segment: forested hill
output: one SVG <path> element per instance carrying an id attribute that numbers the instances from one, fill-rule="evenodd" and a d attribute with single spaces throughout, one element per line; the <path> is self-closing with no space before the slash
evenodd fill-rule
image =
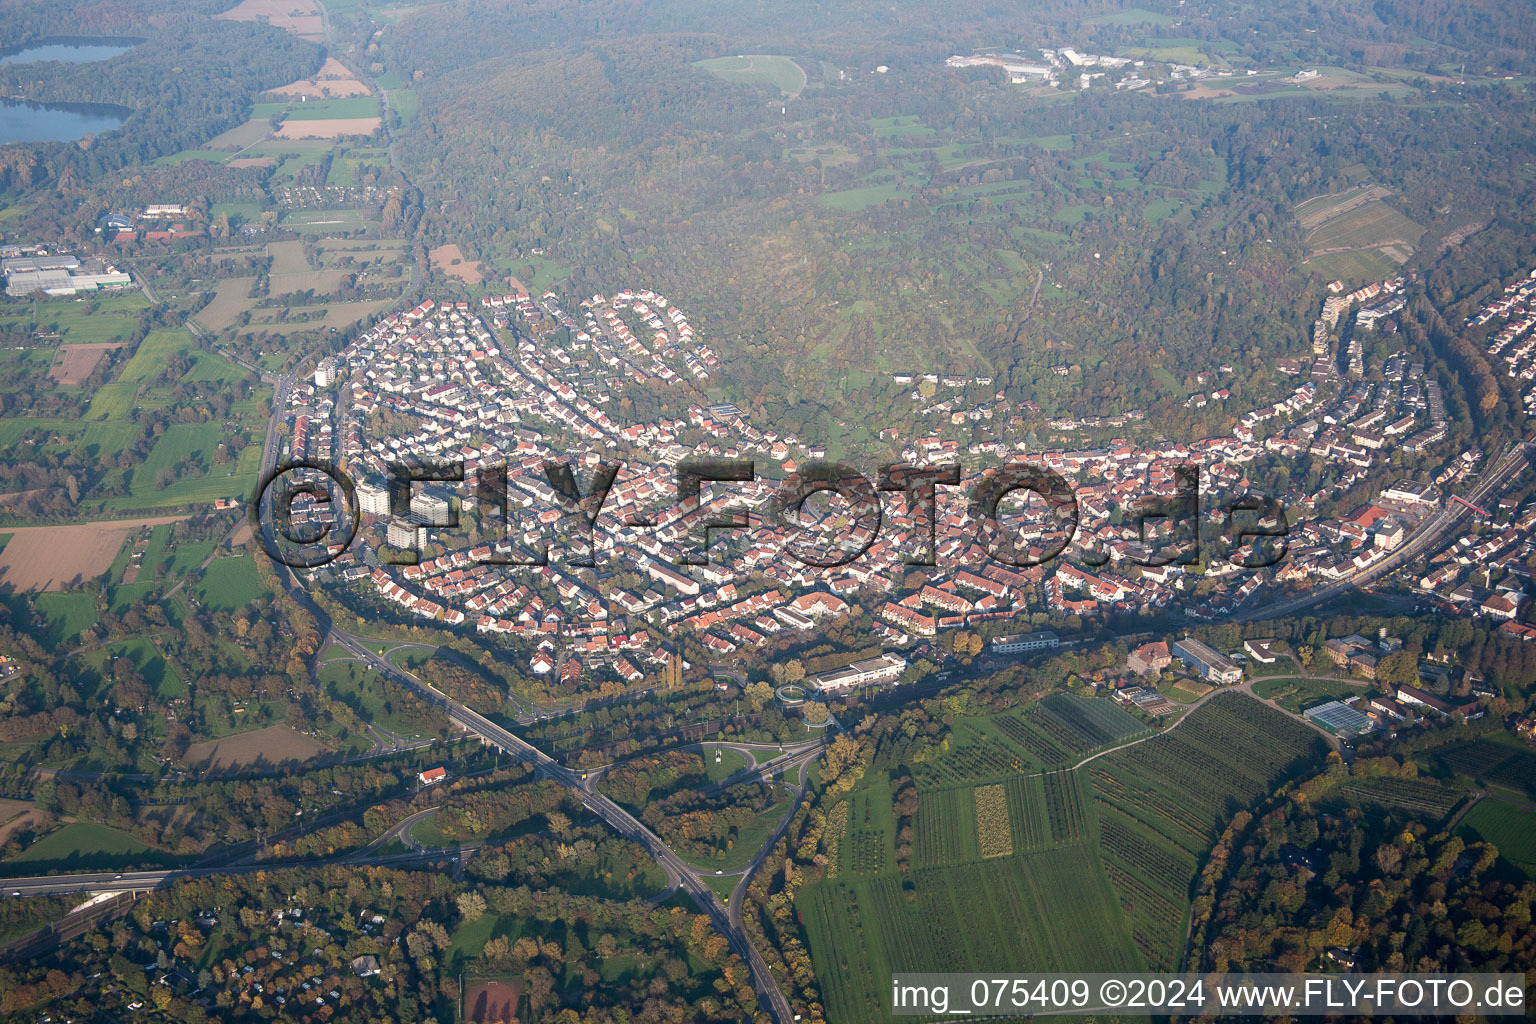
<path id="1" fill-rule="evenodd" d="M 1385 46 L 1413 69 L 1461 53 L 1453 44 L 1390 49 L 1401 27 L 1351 6 L 1268 5 L 1257 16 L 1265 31 L 1229 38 L 1218 4 L 1122 11 L 1069 3 L 1035 8 L 1004 26 L 990 9 L 926 11 L 910 5 L 803 8 L 723 3 L 698 12 L 666 4 L 514 5 L 466 3 L 451 16 L 408 17 L 373 34 L 382 63 L 414 83 L 423 107 L 404 160 L 429 197 L 428 235 L 496 255 L 510 276 L 539 274 L 576 298 L 641 281 L 687 305 L 728 360 L 723 396 L 757 405 L 786 430 L 833 432 L 890 408 L 892 394 L 868 388 L 870 377 L 905 369 L 990 375 L 1015 399 L 1034 399 L 1048 415 L 1112 415 L 1140 408 L 1166 429 L 1225 430 L 1224 413 L 1184 408 L 1199 374 L 1233 366 L 1232 409 L 1273 401 L 1275 360 L 1305 354 L 1325 282 L 1292 209 L 1302 200 L 1376 182 L 1429 242 L 1469 222 L 1528 216 L 1516 202 L 1533 184 L 1515 146 L 1493 153 L 1479 140 L 1529 124 L 1526 94 L 1503 86 L 1467 86 L 1448 104 L 1438 80 L 1292 94 L 1255 102 L 1213 103 L 1149 91 L 1030 95 L 990 71 L 945 68 L 944 57 L 989 45 L 1119 47 L 1147 34 L 1136 18 L 1165 18 L 1185 48 L 1244 65 L 1277 60 L 1352 63 Z M 709 62 L 748 53 L 782 54 L 790 85 L 714 75 Z"/>
<path id="2" fill-rule="evenodd" d="M 124 127 L 78 143 L 19 143 L 0 147 L 0 193 L 55 182 L 79 186 L 98 181 L 104 174 L 191 148 L 248 118 L 252 95 L 315 72 L 321 61 L 321 48 L 266 24 L 209 19 L 226 4 L 199 2 L 159 4 L 145 11 L 126 6 L 73 3 L 43 5 L 0 3 L 0 46 L 12 47 L 70 26 L 70 31 L 144 39 L 144 44 L 83 71 L 77 65 L 55 62 L 13 64 L 0 68 L 0 96 L 47 102 L 106 104 L 128 109 Z"/>

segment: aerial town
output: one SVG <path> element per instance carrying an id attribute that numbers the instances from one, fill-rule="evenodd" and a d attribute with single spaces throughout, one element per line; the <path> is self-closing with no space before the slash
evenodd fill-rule
<path id="1" fill-rule="evenodd" d="M 1103 446 L 1013 454 L 1002 441 L 882 435 L 908 464 L 960 464 L 961 486 L 939 490 L 934 507 L 932 563 L 916 587 L 905 574 L 929 548 L 922 503 L 886 499 L 879 528 L 854 525 L 860 556 L 828 569 L 784 557 L 783 539 L 764 526 L 763 511 L 784 478 L 826 455 L 820 444 L 756 427 L 734 404 L 707 404 L 697 389 L 720 365 L 678 306 L 648 289 L 593 296 L 569 313 L 554 293 L 489 297 L 478 304 L 425 302 L 364 332 L 289 393 L 289 457 L 339 461 L 356 477 L 363 540 L 316 574 L 370 602 L 511 644 L 535 674 L 638 681 L 669 657 L 664 635 L 692 634 L 712 656 L 747 650 L 782 630 L 804 630 L 862 608 L 887 656 L 880 664 L 809 681 L 828 690 L 899 680 L 910 659 L 944 660 L 933 640 L 944 631 L 1063 617 L 1173 609 L 1198 622 L 1237 615 L 1299 585 L 1348 581 L 1382 566 L 1446 501 L 1442 492 L 1486 459 L 1479 449 L 1451 454 L 1433 483 L 1392 477 L 1342 519 L 1308 512 L 1361 483 L 1390 449 L 1420 452 L 1445 439 L 1446 415 L 1440 390 L 1421 364 L 1397 350 L 1366 376 L 1360 340 L 1402 309 L 1400 277 L 1349 292 L 1332 288 L 1312 331 L 1313 364 L 1282 360 L 1280 370 L 1300 378 L 1286 397 L 1238 416 L 1232 435 L 1156 444 L 1114 440 Z M 1178 468 L 1198 465 L 1201 518 L 1220 521 L 1224 503 L 1255 490 L 1246 468 L 1257 459 L 1305 455 L 1326 460 L 1338 473 L 1314 494 L 1290 488 L 1266 524 L 1284 529 L 1283 557 L 1254 570 L 1245 550 L 1203 550 L 1197 572 L 1188 559 L 1149 558 L 1125 511 L 1178 496 Z M 1521 509 L 1500 532 L 1451 536 L 1420 583 L 1423 598 L 1496 621 L 1532 640 L 1536 632 L 1514 622 L 1525 576 L 1512 571 L 1528 554 L 1536 510 Z M 1075 537 L 1038 502 L 1013 517 L 1026 558 L 996 559 L 963 496 L 1008 457 L 1027 457 L 1071 482 L 1078 510 Z M 573 463 L 580 490 L 601 459 L 623 463 L 594 523 L 591 570 L 547 540 L 562 515 L 544 460 Z M 892 375 L 939 425 L 1017 415 L 1002 397 L 968 406 L 959 397 L 991 386 L 991 379 L 916 373 Z M 676 503 L 676 466 L 693 457 L 755 460 L 755 479 L 711 486 L 697 506 Z M 413 458 L 462 462 L 463 483 L 414 483 L 408 510 L 389 505 L 389 467 Z M 617 401 L 637 382 L 689 395 L 685 416 L 621 423 Z M 1512 323 L 1493 343 L 1515 372 L 1528 347 L 1514 343 L 1531 328 L 1527 282 L 1486 311 Z M 505 465 L 508 485 L 504 525 L 475 502 L 480 472 Z M 1050 421 L 1058 436 L 1134 421 L 1132 414 Z M 1212 388 L 1190 396 L 1189 405 L 1227 400 L 1223 367 L 1201 376 Z M 705 531 L 730 509 L 747 509 L 753 529 Z M 831 510 L 800 512 L 805 529 L 848 527 Z"/>

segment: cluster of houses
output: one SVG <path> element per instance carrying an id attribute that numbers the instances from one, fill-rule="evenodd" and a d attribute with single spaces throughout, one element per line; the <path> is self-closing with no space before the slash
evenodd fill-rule
<path id="1" fill-rule="evenodd" d="M 993 556 L 991 524 L 976 518 L 966 495 L 994 469 L 964 463 L 966 453 L 1006 455 L 999 441 L 980 453 L 937 435 L 912 439 L 900 451 L 909 463 L 963 463 L 959 488 L 940 487 L 933 507 L 887 495 L 878 532 L 807 504 L 799 516 L 802 532 L 843 531 L 863 554 L 827 569 L 785 556 L 785 533 L 765 514 L 784 477 L 825 454 L 822 446 L 752 424 L 741 408 L 696 397 L 681 415 L 623 422 L 618 401 L 637 380 L 692 396 L 720 364 L 678 307 L 650 289 L 592 296 L 569 314 L 554 294 L 493 296 L 476 304 L 427 301 L 360 334 L 291 395 L 291 456 L 339 457 L 357 480 L 367 543 L 347 553 L 333 570 L 416 616 L 536 643 L 540 671 L 565 670 L 552 647 L 573 640 L 590 663 L 628 678 L 665 658 L 640 626 L 689 632 L 722 656 L 861 605 L 885 645 L 922 651 L 943 630 L 1007 620 L 1026 610 L 1090 616 L 1109 606 L 1135 611 L 1178 604 L 1192 617 L 1216 618 L 1243 606 L 1268 582 L 1337 579 L 1367 567 L 1399 545 L 1442 500 L 1429 484 L 1400 480 L 1344 519 L 1298 518 L 1286 524 L 1289 555 L 1275 570 L 1260 574 L 1212 552 L 1197 580 L 1180 564 L 1148 565 L 1131 510 L 1178 495 L 1178 470 L 1198 463 L 1204 515 L 1215 519 L 1225 498 L 1250 490 L 1246 466 L 1269 452 L 1323 456 L 1343 472 L 1317 492 L 1282 496 L 1292 508 L 1307 508 L 1356 484 L 1387 445 L 1404 446 L 1445 419 L 1437 385 L 1403 354 L 1388 358 L 1379 381 L 1341 381 L 1336 369 L 1300 383 L 1288 398 L 1240 417 L 1232 435 L 1185 442 L 1114 440 L 1100 448 L 1052 448 L 1029 457 L 1070 481 L 1077 506 L 1076 537 L 1057 558 L 1064 527 L 1049 508 L 1031 507 L 1008 516 L 1013 552 L 1042 563 L 1017 567 Z M 571 515 L 545 473 L 546 460 L 569 461 L 583 490 L 599 459 L 624 462 L 588 538 L 561 540 Z M 452 459 L 464 465 L 464 483 L 415 485 L 408 510 L 390 509 L 386 484 L 391 464 L 418 458 Z M 708 487 L 697 502 L 678 502 L 676 467 L 684 458 L 754 459 L 756 479 Z M 1510 564 L 1510 573 L 1467 595 L 1490 615 L 1520 601 L 1511 579 L 1528 531 L 1519 523 L 1491 554 Z M 503 511 L 478 507 L 482 470 L 501 467 L 506 475 L 504 522 L 488 537 L 484 527 Z M 1355 305 L 1394 294 L 1391 283 L 1325 301 L 1325 334 Z M 979 383 L 960 376 L 903 374 L 896 379 L 958 388 Z M 913 561 L 937 564 L 923 585 L 909 592 L 901 585 Z M 430 555 L 407 567 L 379 552 L 431 545 Z M 481 536 L 450 525 L 454 511 L 475 514 Z M 710 530 L 728 515 L 745 513 L 746 529 Z M 1468 542 L 1441 557 L 1488 560 Z M 592 558 L 596 574 L 567 567 L 571 553 Z"/>
<path id="2" fill-rule="evenodd" d="M 1504 366 L 1509 376 L 1525 382 L 1536 380 L 1536 298 L 1536 269 L 1532 269 L 1514 283 L 1505 287 L 1500 295 L 1487 303 L 1467 321 L 1468 328 L 1487 329 L 1486 348 L 1489 355 Z M 1536 384 L 1523 394 L 1523 404 L 1527 415 L 1536 415 Z"/>

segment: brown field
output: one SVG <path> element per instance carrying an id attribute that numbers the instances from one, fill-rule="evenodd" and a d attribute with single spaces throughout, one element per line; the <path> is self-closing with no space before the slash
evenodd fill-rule
<path id="1" fill-rule="evenodd" d="M 303 243 L 298 241 L 270 242 L 267 247 L 267 251 L 273 262 L 270 272 L 273 276 L 302 273 L 309 273 L 311 269 L 305 256 Z"/>
<path id="2" fill-rule="evenodd" d="M 34 808 L 32 804 L 22 801 L 5 799 L 0 801 L 0 846 L 4 845 L 14 835 L 34 825 L 41 817 L 41 812 Z"/>
<path id="3" fill-rule="evenodd" d="M 328 303 L 319 307 L 296 307 L 290 312 L 302 312 L 320 308 L 326 310 L 325 318 L 301 322 L 275 323 L 262 321 L 253 317 L 251 324 L 240 333 L 250 335 L 264 331 L 274 334 L 283 335 L 326 328 L 342 329 L 377 311 L 393 304 L 393 300 L 385 300 Z M 264 311 L 257 310 L 258 316 Z"/>
<path id="4" fill-rule="evenodd" d="M 264 728 L 192 745 L 188 748 L 185 760 L 189 763 L 209 762 L 211 767 L 245 766 L 262 762 L 274 764 L 292 760 L 308 760 L 325 749 L 316 741 L 297 732 L 286 725 L 272 725 Z"/>
<path id="5" fill-rule="evenodd" d="M 241 21 L 266 21 L 275 27 L 289 31 L 308 41 L 319 43 L 324 43 L 323 23 L 320 13 L 312 0 L 241 0 L 237 7 L 214 16 L 221 19 Z"/>
<path id="6" fill-rule="evenodd" d="M 468 262 L 457 244 L 448 244 L 429 250 L 429 257 L 432 267 L 469 284 L 479 284 L 484 279 L 473 263 Z"/>
<path id="7" fill-rule="evenodd" d="M 335 291 L 350 273 L 344 270 L 324 270 L 320 271 L 310 271 L 300 274 L 284 275 L 272 274 L 269 279 L 270 296 L 280 297 L 306 289 L 313 289 L 317 296 L 325 296 Z"/>
<path id="8" fill-rule="evenodd" d="M 227 165 L 232 168 L 258 168 L 271 167 L 276 165 L 276 161 L 270 158 L 260 157 L 249 157 L 230 160 Z"/>
<path id="9" fill-rule="evenodd" d="M 406 244 L 403 240 L 379 239 L 354 239 L 322 238 L 316 240 L 315 245 L 325 253 L 336 251 L 347 253 L 354 253 L 359 251 L 376 252 L 392 251 L 397 253 L 404 249 Z"/>
<path id="10" fill-rule="evenodd" d="M 217 332 L 227 329 L 235 324 L 239 314 L 253 308 L 255 302 L 248 296 L 255 277 L 237 277 L 220 280 L 213 300 L 195 315 L 195 319 L 208 330 Z"/>
<path id="11" fill-rule="evenodd" d="M 516 276 L 509 276 L 507 280 L 510 287 L 514 289 L 515 293 L 521 295 L 526 296 L 530 294 L 528 287 L 521 282 Z"/>
<path id="12" fill-rule="evenodd" d="M 56 352 L 55 360 L 50 370 L 50 377 L 59 384 L 72 387 L 81 385 L 91 373 L 105 352 L 122 346 L 121 342 L 61 345 Z"/>
<path id="13" fill-rule="evenodd" d="M 55 591 L 71 581 L 91 579 L 105 573 L 121 548 L 126 534 L 141 527 L 181 521 L 185 516 L 156 517 L 55 526 L 7 528 L 12 538 L 0 552 L 0 588 L 16 591 Z"/>
<path id="14" fill-rule="evenodd" d="M 366 85 L 354 78 L 349 70 L 334 58 L 328 58 L 318 74 L 312 78 L 297 81 L 270 91 L 276 94 L 293 97 L 304 96 L 318 98 L 368 95 L 370 91 Z"/>
<path id="15" fill-rule="evenodd" d="M 464 1024 L 509 1024 L 517 1019 L 515 1015 L 519 998 L 519 986 L 515 980 L 499 981 L 477 981 L 467 983 L 463 1007 Z"/>
<path id="16" fill-rule="evenodd" d="M 277 132 L 277 136 L 286 139 L 320 138 L 325 139 L 347 136 L 369 136 L 379 129 L 381 121 L 380 117 L 306 120 L 289 120 L 284 122 Z"/>

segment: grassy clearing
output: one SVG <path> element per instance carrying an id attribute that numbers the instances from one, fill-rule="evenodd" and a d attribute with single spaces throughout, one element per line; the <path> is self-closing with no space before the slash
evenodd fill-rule
<path id="1" fill-rule="evenodd" d="M 216 558 L 203 573 L 201 578 L 189 588 L 202 605 L 216 611 L 236 611 L 267 595 L 268 591 L 257 575 L 253 556 L 247 555 L 239 557 Z"/>
<path id="2" fill-rule="evenodd" d="M 112 656 L 129 658 L 140 677 L 165 700 L 187 695 L 187 688 L 179 672 L 165 660 L 153 643 L 146 638 L 140 637 L 112 645 L 108 650 Z"/>
<path id="3" fill-rule="evenodd" d="M 807 80 L 806 72 L 789 57 L 759 54 L 724 57 L 697 62 L 696 66 L 717 77 L 727 81 L 756 84 L 761 83 L 773 85 L 786 96 L 796 96 L 805 87 Z"/>
<path id="4" fill-rule="evenodd" d="M 1128 26 L 1149 25 L 1164 27 L 1173 24 L 1174 19 L 1167 15 L 1140 8 L 1130 8 L 1085 19 L 1084 24 L 1098 26 Z"/>
<path id="5" fill-rule="evenodd" d="M 704 760 L 706 775 L 711 782 L 718 782 L 749 766 L 748 760 L 741 752 L 731 749 L 706 746 L 700 753 Z M 718 750 L 719 762 L 715 761 Z"/>
<path id="6" fill-rule="evenodd" d="M 12 863 L 56 862 L 60 864 L 102 856 L 134 855 L 150 849 L 132 836 L 119 830 L 92 823 L 74 822 L 59 828 L 33 843 L 12 859 Z"/>
<path id="7" fill-rule="evenodd" d="M 909 199 L 913 193 L 898 182 L 822 193 L 819 198 L 823 205 L 845 212 L 858 212 L 894 199 Z"/>
<path id="8" fill-rule="evenodd" d="M 285 119 L 294 121 L 362 118 L 378 116 L 378 102 L 372 95 L 359 97 L 328 99 L 311 99 L 301 102 L 290 104 L 285 114 Z"/>
<path id="9" fill-rule="evenodd" d="M 1354 685 L 1342 679 L 1310 678 L 1306 679 L 1273 679 L 1256 682 L 1253 687 L 1254 695 L 1264 699 L 1271 699 L 1287 710 L 1296 713 L 1332 700 L 1342 700 L 1360 696 L 1366 692 L 1364 685 Z"/>
<path id="10" fill-rule="evenodd" d="M 177 353 L 186 351 L 192 347 L 191 335 L 183 330 L 169 330 L 161 329 L 152 331 L 146 336 L 120 374 L 118 381 L 140 383 L 162 373 L 168 359 Z"/>
<path id="11" fill-rule="evenodd" d="M 358 662 L 337 660 L 322 664 L 317 671 L 317 678 L 322 688 L 335 699 L 350 706 L 361 718 L 400 736 L 411 738 L 435 734 L 439 725 L 446 722 L 441 716 L 375 671 Z"/>
<path id="12" fill-rule="evenodd" d="M 98 620 L 95 599 L 91 594 L 80 592 L 51 592 L 39 594 L 33 598 L 33 608 L 42 615 L 52 644 L 71 640 L 85 630 L 95 625 Z"/>

